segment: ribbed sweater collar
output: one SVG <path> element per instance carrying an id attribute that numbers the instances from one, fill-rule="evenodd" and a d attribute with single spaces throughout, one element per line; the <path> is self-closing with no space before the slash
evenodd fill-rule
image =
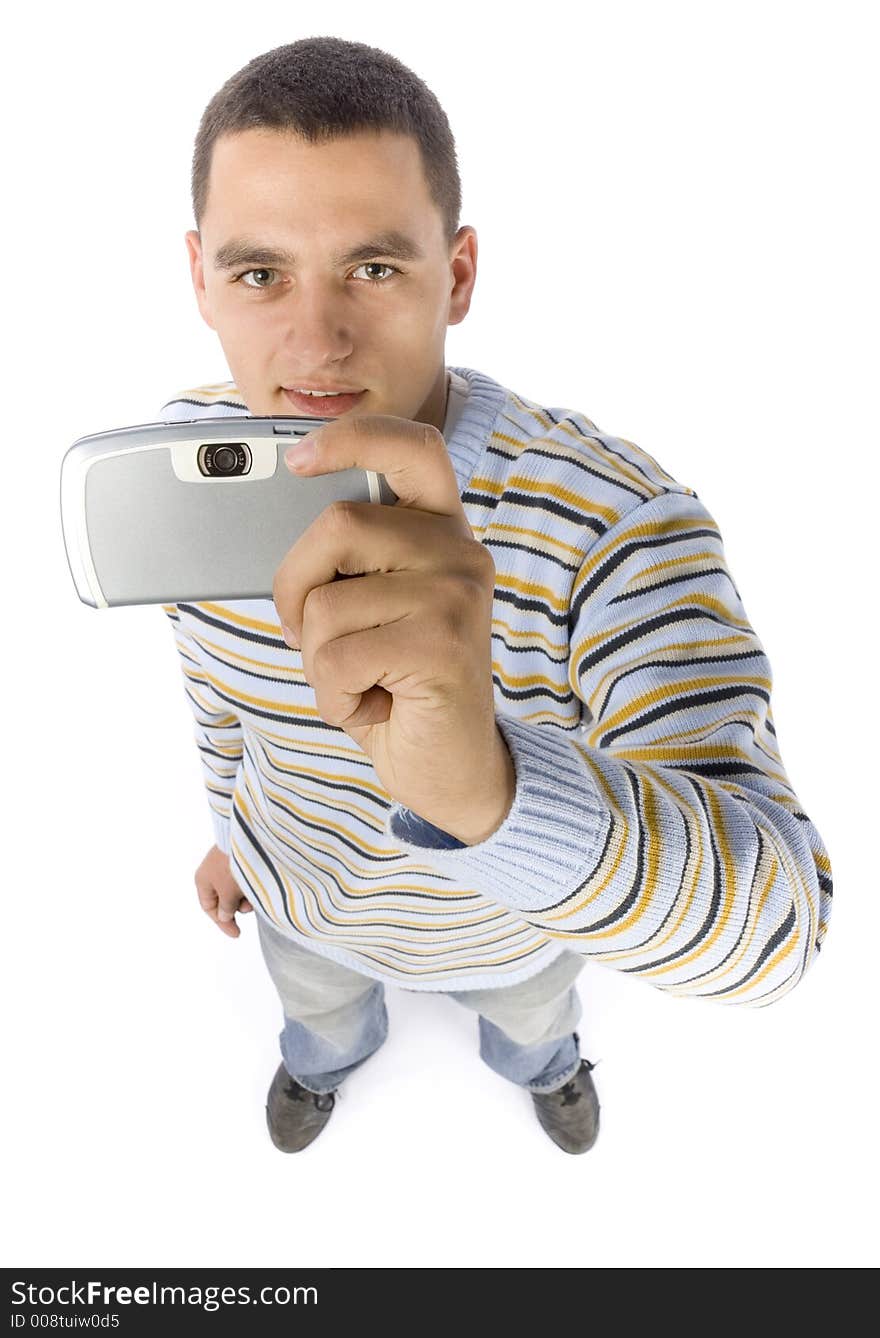
<path id="1" fill-rule="evenodd" d="M 465 491 L 475 471 L 500 411 L 506 401 L 508 392 L 502 385 L 486 374 L 470 368 L 448 366 L 448 370 L 458 374 L 468 382 L 469 392 L 461 410 L 459 418 L 446 442 L 449 456 L 453 465 L 461 494 Z"/>

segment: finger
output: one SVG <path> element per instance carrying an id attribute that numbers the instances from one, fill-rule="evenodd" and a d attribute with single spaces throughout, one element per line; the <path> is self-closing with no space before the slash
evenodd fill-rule
<path id="1" fill-rule="evenodd" d="M 234 913 L 236 909 L 253 911 L 253 907 L 246 899 L 237 887 L 228 892 L 219 893 L 216 887 L 208 883 L 196 880 L 196 886 L 200 907 L 224 933 L 232 937 L 239 937 L 240 930 L 234 919 Z M 240 898 L 240 904 L 235 900 Z"/>
<path id="2" fill-rule="evenodd" d="M 419 616 L 424 619 L 427 602 L 439 628 L 437 641 L 443 641 L 447 609 L 453 606 L 456 588 L 452 578 L 442 575 L 395 571 L 390 573 L 367 575 L 344 581 L 337 581 L 310 591 L 306 601 L 300 636 L 303 675 L 310 686 L 315 689 L 320 678 L 325 680 L 336 672 L 336 660 L 329 644 L 341 638 Z M 413 644 L 408 663 L 420 648 Z"/>
<path id="3" fill-rule="evenodd" d="M 479 666 L 468 663 L 468 648 L 460 649 L 456 634 L 450 630 L 443 634 L 441 621 L 428 625 L 412 613 L 399 619 L 337 637 L 320 645 L 315 653 L 312 673 L 306 675 L 314 689 L 318 714 L 328 723 L 345 729 L 381 723 L 390 719 L 394 691 L 403 689 L 409 701 L 424 699 L 428 710 L 437 708 L 432 702 L 439 686 L 449 697 L 459 690 L 453 679 L 460 675 L 468 683 L 491 678 L 490 640 L 486 636 L 485 663 Z"/>
<path id="4" fill-rule="evenodd" d="M 239 905 L 240 895 L 237 891 L 232 894 L 221 892 L 217 909 L 218 919 L 225 923 L 234 921 L 234 917 Z"/>
<path id="5" fill-rule="evenodd" d="M 219 914 L 214 917 L 212 917 L 220 930 L 230 937 L 236 938 L 240 936 L 240 929 L 234 919 L 224 920 Z"/>
<path id="6" fill-rule="evenodd" d="M 457 514 L 461 509 L 458 483 L 442 433 L 435 426 L 392 415 L 366 414 L 330 421 L 311 431 L 296 444 L 307 442 L 314 456 L 294 471 L 303 477 L 353 468 L 371 470 L 383 474 L 399 500 L 396 507 L 412 506 L 436 513 Z M 285 460 L 296 453 L 288 449 Z"/>
<path id="7" fill-rule="evenodd" d="M 221 931 L 231 937 L 239 937 L 240 930 L 233 918 L 226 918 L 226 912 L 221 915 L 219 900 L 214 892 L 209 889 L 199 889 L 199 900 L 202 909 Z"/>
<path id="8" fill-rule="evenodd" d="M 280 621 L 290 629 L 301 644 L 305 601 L 313 590 L 348 583 L 339 581 L 336 576 L 357 577 L 379 573 L 403 572 L 469 574 L 486 561 L 487 550 L 474 537 L 467 520 L 415 511 L 404 511 L 357 502 L 338 502 L 331 504 L 286 553 L 273 576 L 273 598 Z"/>
<path id="9" fill-rule="evenodd" d="M 240 930 L 235 920 L 235 912 L 237 908 L 237 895 L 234 899 L 227 893 L 221 892 L 217 900 L 217 904 L 210 916 L 223 932 L 232 937 L 238 937 Z"/>

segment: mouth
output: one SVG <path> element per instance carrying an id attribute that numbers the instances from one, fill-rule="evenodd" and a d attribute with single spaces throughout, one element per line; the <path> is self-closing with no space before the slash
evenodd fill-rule
<path id="1" fill-rule="evenodd" d="M 295 390 L 282 387 L 284 394 L 297 411 L 304 416 L 325 417 L 336 417 L 354 408 L 367 392 L 363 390 L 356 392 L 320 395 L 300 393 Z"/>

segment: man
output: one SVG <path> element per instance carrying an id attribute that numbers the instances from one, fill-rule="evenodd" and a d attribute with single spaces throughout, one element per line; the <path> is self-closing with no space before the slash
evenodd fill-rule
<path id="1" fill-rule="evenodd" d="M 234 381 L 183 392 L 163 406 L 162 417 L 308 414 L 333 420 L 309 436 L 313 454 L 289 465 L 305 480 L 352 466 L 383 472 L 399 500 L 393 507 L 359 503 L 329 506 L 283 558 L 269 600 L 166 605 L 183 662 L 218 840 L 195 875 L 202 907 L 226 934 L 238 936 L 235 911 L 255 911 L 262 951 L 283 1006 L 282 1059 L 266 1101 L 270 1135 L 282 1151 L 301 1151 L 325 1128 L 342 1082 L 386 1040 L 385 983 L 444 992 L 479 1014 L 480 1055 L 500 1075 L 530 1092 L 541 1127 L 567 1153 L 585 1153 L 598 1137 L 599 1105 L 589 1061 L 579 1055 L 577 976 L 588 956 L 673 993 L 763 1007 L 790 991 L 816 957 L 827 929 L 832 891 L 829 855 L 787 780 L 771 723 L 771 669 L 726 566 L 719 531 L 700 500 L 635 444 L 606 434 L 581 413 L 538 406 L 480 371 L 445 366 L 445 330 L 467 316 L 476 278 L 477 234 L 458 222 L 460 193 L 449 124 L 429 89 L 394 58 L 364 45 L 316 37 L 259 56 L 223 86 L 203 114 L 192 165 L 196 229 L 185 235 L 200 313 L 220 339 Z"/>

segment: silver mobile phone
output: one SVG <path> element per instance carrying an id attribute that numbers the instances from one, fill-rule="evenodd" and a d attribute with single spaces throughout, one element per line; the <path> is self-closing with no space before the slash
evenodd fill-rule
<path id="1" fill-rule="evenodd" d="M 77 439 L 65 452 L 61 466 L 61 520 L 68 562 L 79 599 L 93 607 L 223 599 L 271 598 L 274 574 L 290 547 L 330 503 L 344 499 L 392 505 L 398 500 L 382 474 L 357 468 L 304 478 L 287 469 L 283 456 L 293 437 L 301 436 L 328 420 L 312 418 L 227 416 L 176 422 L 148 423 L 99 432 Z"/>

